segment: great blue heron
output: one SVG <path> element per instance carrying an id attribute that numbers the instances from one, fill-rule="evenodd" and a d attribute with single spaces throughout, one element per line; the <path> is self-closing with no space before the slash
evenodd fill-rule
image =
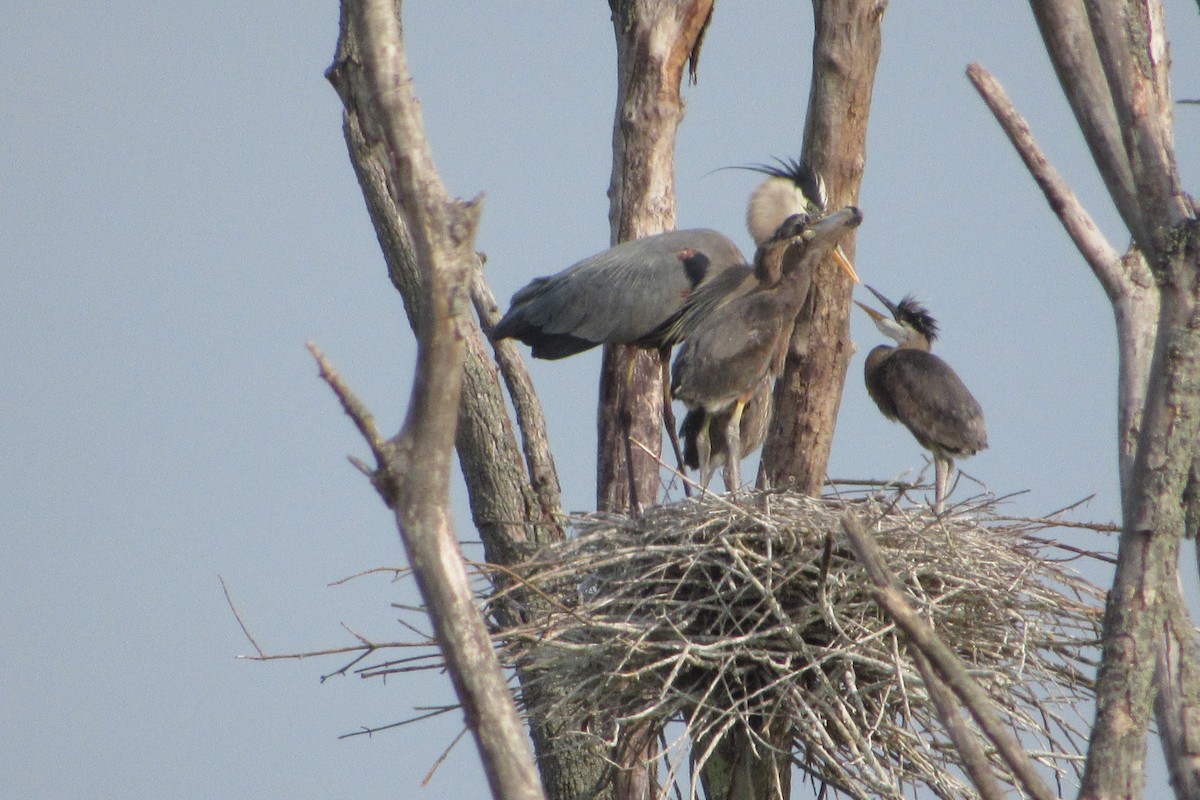
<path id="1" fill-rule="evenodd" d="M 898 346 L 880 345 L 870 350 L 865 363 L 865 379 L 868 392 L 886 418 L 903 423 L 922 446 L 933 454 L 935 465 L 935 512 L 942 513 L 956 458 L 965 458 L 988 446 L 984 416 L 980 405 L 951 367 L 929 350 L 938 333 L 937 322 L 911 295 L 894 304 L 872 287 L 866 286 L 891 313 L 891 318 L 860 302 L 854 301 L 868 313 L 881 332 L 898 342 Z"/>
<path id="2" fill-rule="evenodd" d="M 686 338 L 706 316 L 731 299 L 751 291 L 759 281 L 732 240 L 709 228 L 665 232 L 621 243 L 585 259 L 555 275 L 536 278 L 513 295 L 509 310 L 491 332 L 494 339 L 515 338 L 530 346 L 534 358 L 560 359 L 602 344 L 627 344 L 659 350 L 663 372 L 663 418 L 678 456 L 679 452 L 669 394 L 669 349 Z M 757 246 L 761 246 L 787 218 L 796 213 L 820 214 L 826 203 L 825 183 L 812 169 L 798 161 L 780 161 L 775 165 L 753 165 L 747 168 L 767 175 L 752 194 L 746 216 L 747 226 Z M 838 247 L 834 255 L 842 269 L 858 283 L 853 266 Z"/>
<path id="3" fill-rule="evenodd" d="M 680 316 L 700 290 L 705 310 L 712 310 L 726 300 L 753 287 L 753 276 L 742 254 L 730 239 L 712 229 L 688 229 L 661 233 L 621 243 L 581 261 L 558 274 L 536 278 L 512 296 L 510 308 L 492 331 L 493 339 L 516 338 L 531 347 L 534 358 L 560 359 L 602 344 L 631 344 L 651 348 L 669 347 L 681 342 L 703 315 L 695 313 Z M 780 161 L 778 165 L 754 165 L 748 168 L 768 175 L 751 196 L 746 223 L 757 247 L 769 239 L 786 218 L 797 213 L 820 214 L 827 200 L 823 180 L 804 164 Z M 839 250 L 839 264 L 857 282 L 853 267 Z M 722 277 L 731 268 L 737 270 Z"/>
<path id="4" fill-rule="evenodd" d="M 728 491 L 740 490 L 741 422 L 747 404 L 782 368 L 796 315 L 808 292 L 813 268 L 836 247 L 843 236 L 862 222 L 862 213 L 852 205 L 818 220 L 801 213 L 789 218 L 769 241 L 760 246 L 755 268 L 760 280 L 756 288 L 719 306 L 702 320 L 680 348 L 672 367 L 671 393 L 693 412 L 700 411 L 708 418 L 729 414 L 721 430 L 725 454 L 723 474 Z M 703 477 L 712 473 L 709 466 L 713 451 L 707 422 L 701 419 L 694 444 Z"/>

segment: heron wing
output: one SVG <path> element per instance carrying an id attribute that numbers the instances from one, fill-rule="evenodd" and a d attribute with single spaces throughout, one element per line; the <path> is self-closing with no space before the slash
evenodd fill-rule
<path id="1" fill-rule="evenodd" d="M 890 400 L 896 416 L 923 446 L 934 452 L 957 457 L 968 456 L 987 447 L 986 428 L 982 408 L 951 367 L 939 357 L 926 351 L 902 348 L 895 351 L 882 367 L 880 381 Z"/>
<path id="2" fill-rule="evenodd" d="M 712 275 L 744 260 L 734 244 L 720 233 L 705 228 L 662 233 L 623 243 L 585 259 L 556 275 L 538 278 L 513 295 L 511 308 L 493 331 L 494 338 L 516 338 L 543 350 L 555 350 L 555 342 L 569 341 L 567 355 L 601 343 L 633 343 L 649 334 L 677 313 L 696 284 L 694 275 L 689 275 L 679 257 L 679 251 L 690 248 L 708 255 Z"/>
<path id="3" fill-rule="evenodd" d="M 753 268 L 748 265 L 739 265 L 729 267 L 716 273 L 696 287 L 687 298 L 679 310 L 668 320 L 645 338 L 647 346 L 678 343 L 687 339 L 704 321 L 726 302 L 744 295 L 756 286 Z"/>
<path id="4" fill-rule="evenodd" d="M 690 407 L 703 407 L 712 412 L 723 410 L 741 396 L 756 389 L 767 372 L 785 326 L 789 321 L 782 318 L 777 296 L 770 292 L 755 292 L 723 305 L 709 317 L 682 346 L 672 367 L 672 388 L 674 395 Z"/>

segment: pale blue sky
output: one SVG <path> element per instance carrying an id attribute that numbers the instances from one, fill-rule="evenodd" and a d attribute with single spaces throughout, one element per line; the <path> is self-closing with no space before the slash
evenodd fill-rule
<path id="1" fill-rule="evenodd" d="M 234 660 L 249 648 L 227 608 L 216 576 L 224 575 L 249 625 L 273 652 L 351 644 L 339 622 L 382 640 L 400 635 L 389 602 L 412 602 L 411 588 L 375 578 L 332 589 L 326 583 L 369 567 L 404 561 L 391 516 L 343 455 L 364 449 L 314 369 L 303 342 L 318 341 L 390 432 L 403 420 L 413 359 L 410 333 L 386 274 L 341 140 L 339 100 L 323 78 L 337 35 L 336 3 L 114 4 L 8 4 L 0 46 L 0 240 L 4 243 L 0 281 L 0 499 L 7 521 L 0 570 L 0 794 L 16 798 L 407 797 L 462 800 L 487 796 L 469 740 L 458 747 L 426 790 L 416 783 L 461 725 L 458 716 L 344 742 L 337 735 L 393 721 L 451 696 L 443 677 L 317 682 L 336 660 L 258 665 Z M 985 406 L 992 448 L 964 465 L 998 495 L 1029 489 L 1009 506 L 1014 513 L 1042 514 L 1096 493 L 1079 518 L 1115 519 L 1115 345 L 1109 304 L 962 73 L 979 60 L 1004 83 L 1048 153 L 1119 248 L 1128 240 L 1105 197 L 1023 3 L 909 1 L 890 4 L 872 115 L 857 264 L 864 279 L 889 296 L 914 291 L 943 323 L 939 349 Z M 436 159 L 453 194 L 488 193 L 479 243 L 497 297 L 606 246 L 614 51 L 606 3 L 412 3 L 404 10 L 411 66 Z M 797 154 L 807 96 L 812 22 L 808 2 L 720 2 L 677 146 L 678 225 L 718 227 L 748 249 L 741 213 L 755 176 L 713 168 Z M 592 507 L 596 352 L 564 362 L 534 364 L 569 509 Z M 861 388 L 862 354 L 881 339 L 864 314 L 852 323 L 860 353 L 852 364 L 830 471 L 835 477 L 893 477 L 923 465 L 922 452 L 903 428 L 884 421 Z M 1200 31 L 1194 2 L 1169 2 L 1177 97 L 1200 97 Z M 1181 107 L 1176 128 L 1185 186 L 1196 187 L 1200 110 Z M 456 490 L 459 532 L 472 538 L 461 490 Z M 1184 581 L 1196 588 L 1191 549 Z"/>

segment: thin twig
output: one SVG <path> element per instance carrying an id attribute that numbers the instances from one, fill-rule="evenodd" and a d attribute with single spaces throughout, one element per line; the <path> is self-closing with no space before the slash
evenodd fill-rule
<path id="1" fill-rule="evenodd" d="M 345 412 L 351 419 L 368 444 L 379 463 L 384 463 L 386 458 L 383 452 L 385 439 L 379 432 L 373 416 L 366 406 L 348 386 L 320 348 L 311 340 L 306 346 L 318 364 L 320 377 L 327 383 L 338 398 Z"/>
<path id="2" fill-rule="evenodd" d="M 412 574 L 411 567 L 377 567 L 367 569 L 328 583 L 327 586 L 332 587 L 339 586 L 361 577 L 382 572 L 389 572 L 394 574 L 394 580 L 398 580 L 401 578 Z"/>
<path id="3" fill-rule="evenodd" d="M 449 712 L 457 710 L 459 706 L 446 706 L 401 721 L 375 727 L 365 727 L 360 730 L 338 736 L 339 740 L 365 735 L 369 737 L 376 733 L 401 727 L 417 722 L 443 715 Z"/>
<path id="4" fill-rule="evenodd" d="M 257 653 L 259 658 L 265 660 L 266 657 L 264 652 L 250 633 L 232 599 L 227 585 L 222 576 L 217 576 L 220 582 L 227 602 L 239 625 L 244 634 Z"/>
<path id="5" fill-rule="evenodd" d="M 451 742 L 438 757 L 420 782 L 421 787 L 426 787 L 432 779 L 435 773 L 448 756 L 453 749 L 467 733 L 469 729 L 464 726 Z"/>

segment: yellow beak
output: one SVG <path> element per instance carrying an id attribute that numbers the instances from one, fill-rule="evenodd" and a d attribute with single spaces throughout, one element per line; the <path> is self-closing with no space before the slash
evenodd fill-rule
<path id="1" fill-rule="evenodd" d="M 839 244 L 833 251 L 833 257 L 839 266 L 851 279 L 855 283 L 861 283 L 860 279 L 853 265 L 843 251 Z"/>
<path id="2" fill-rule="evenodd" d="M 852 301 L 861 308 L 867 313 L 868 313 L 873 320 L 878 321 L 886 318 L 885 315 L 859 301 Z"/>

